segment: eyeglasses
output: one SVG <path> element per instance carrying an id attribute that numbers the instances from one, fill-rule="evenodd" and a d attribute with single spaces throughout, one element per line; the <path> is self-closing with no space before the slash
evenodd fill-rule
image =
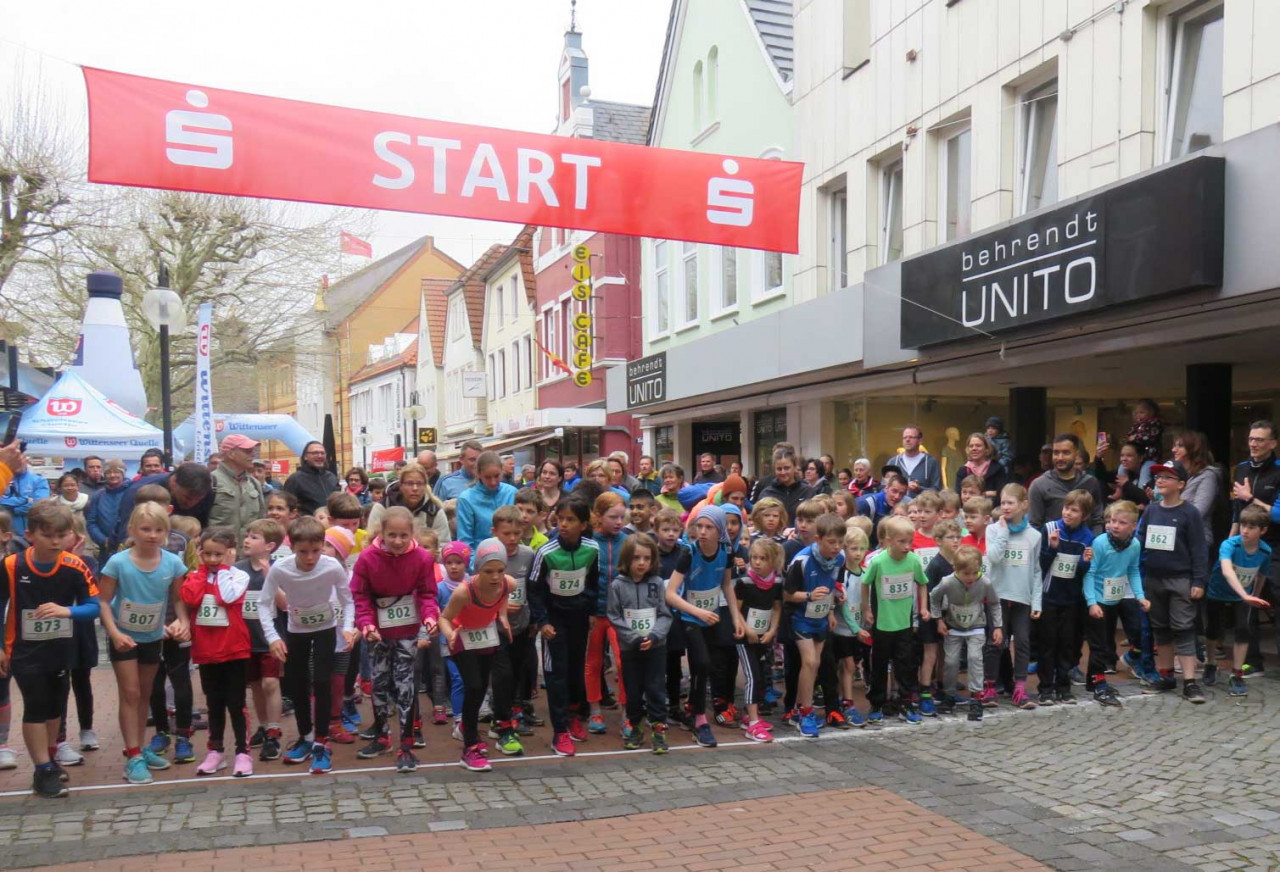
<path id="1" fill-rule="evenodd" d="M 1274 437 L 1254 437 L 1250 436 L 1247 440 L 1249 444 L 1254 444 L 1263 443 L 1271 441 L 1274 441 Z"/>

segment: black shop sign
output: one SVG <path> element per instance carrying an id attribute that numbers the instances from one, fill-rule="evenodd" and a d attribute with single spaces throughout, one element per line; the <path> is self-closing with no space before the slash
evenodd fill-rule
<path id="1" fill-rule="evenodd" d="M 627 409 L 664 401 L 667 395 L 666 364 L 666 355 L 665 351 L 626 363 Z"/>
<path id="2" fill-rule="evenodd" d="M 916 348 L 1003 332 L 1100 309 L 1169 294 L 1221 285 L 1223 266 L 1224 158 L 1198 157 L 1022 221 L 904 261 L 901 266 L 901 343 L 903 348 Z"/>

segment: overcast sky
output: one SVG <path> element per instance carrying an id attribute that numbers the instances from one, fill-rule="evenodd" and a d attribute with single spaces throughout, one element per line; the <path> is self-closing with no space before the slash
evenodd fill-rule
<path id="1" fill-rule="evenodd" d="M 20 67 L 24 79 L 41 82 L 78 124 L 84 125 L 84 89 L 80 71 L 69 62 L 195 84 L 422 117 L 537 132 L 552 132 L 556 119 L 558 62 L 569 17 L 569 0 L 379 0 L 360 2 L 325 0 L 222 0 L 201 4 L 184 0 L 0 0 L 0 82 L 6 92 Z M 596 99 L 651 104 L 671 0 L 578 0 L 576 16 L 590 62 L 590 86 Z M 441 248 L 468 265 L 494 241 L 509 242 L 519 228 L 494 222 L 382 212 L 371 241 L 378 258 L 422 235 L 433 234 Z"/>

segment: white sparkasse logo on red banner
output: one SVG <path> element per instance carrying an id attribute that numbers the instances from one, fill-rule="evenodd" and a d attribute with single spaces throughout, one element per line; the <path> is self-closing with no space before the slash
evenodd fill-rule
<path id="1" fill-rule="evenodd" d="M 85 68 L 90 120 L 89 180 L 93 182 L 432 214 L 662 238 L 792 253 L 797 252 L 802 163 L 722 155 L 481 127 L 247 94 Z"/>
<path id="2" fill-rule="evenodd" d="M 70 417 L 78 415 L 82 407 L 82 401 L 77 398 L 50 398 L 46 404 L 46 409 L 50 415 L 62 417 Z"/>

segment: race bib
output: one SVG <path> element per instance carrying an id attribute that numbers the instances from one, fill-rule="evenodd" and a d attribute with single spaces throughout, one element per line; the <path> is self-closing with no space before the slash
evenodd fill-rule
<path id="1" fill-rule="evenodd" d="M 550 572 L 548 584 L 552 594 L 564 597 L 570 597 L 582 594 L 585 589 L 585 580 L 588 570 L 584 568 L 576 570 L 554 570 Z"/>
<path id="2" fill-rule="evenodd" d="M 654 628 L 656 622 L 657 608 L 646 608 L 644 609 L 624 609 L 624 619 L 632 632 L 643 635 L 650 633 Z"/>
<path id="3" fill-rule="evenodd" d="M 1055 556 L 1051 564 L 1051 575 L 1056 578 L 1069 579 L 1074 579 L 1082 555 L 1060 553 Z"/>
<path id="4" fill-rule="evenodd" d="M 335 620 L 335 609 L 331 603 L 327 602 L 315 606 L 304 608 L 299 607 L 290 609 L 291 616 L 294 622 L 303 629 L 316 629 L 321 628 Z"/>
<path id="5" fill-rule="evenodd" d="M 772 610 L 764 609 L 748 609 L 747 616 L 747 625 L 754 633 L 761 634 L 767 632 L 770 626 L 772 615 Z"/>
<path id="6" fill-rule="evenodd" d="M 1017 567 L 1027 566 L 1029 561 L 1027 550 L 1024 548 L 1005 548 L 1003 552 L 1005 563 L 1010 566 Z"/>
<path id="7" fill-rule="evenodd" d="M 832 594 L 828 594 L 825 598 L 811 600 L 806 603 L 804 617 L 810 619 L 819 619 L 827 617 L 830 611 Z"/>
<path id="8" fill-rule="evenodd" d="M 225 607 L 217 602 L 213 594 L 205 594 L 197 608 L 196 617 L 196 624 L 200 626 L 213 627 L 229 627 L 228 615 Z"/>
<path id="9" fill-rule="evenodd" d="M 1171 551 L 1175 550 L 1177 528 L 1173 526 L 1161 525 L 1151 525 L 1146 528 L 1145 547 L 1152 550 Z"/>
<path id="10" fill-rule="evenodd" d="M 499 636 L 496 621 L 482 628 L 474 629 L 463 629 L 458 632 L 458 637 L 464 650 L 483 650 L 499 646 Z"/>
<path id="11" fill-rule="evenodd" d="M 118 627 L 122 632 L 144 634 L 149 633 L 159 628 L 165 611 L 166 603 L 137 603 L 130 600 L 121 600 L 117 620 Z"/>
<path id="12" fill-rule="evenodd" d="M 73 633 L 72 622 L 70 618 L 35 618 L 35 610 L 22 610 L 22 636 L 25 641 L 47 641 L 71 638 Z"/>
<path id="13" fill-rule="evenodd" d="M 696 608 L 703 609 L 709 611 L 717 611 L 721 604 L 723 591 L 719 588 L 715 588 L 710 590 L 692 591 L 689 592 L 689 602 Z"/>
<path id="14" fill-rule="evenodd" d="M 412 596 L 378 598 L 376 601 L 378 626 L 384 629 L 409 626 L 416 626 L 419 622 L 416 602 Z"/>
<path id="15" fill-rule="evenodd" d="M 1122 576 L 1118 577 L 1108 578 L 1103 579 L 1103 600 L 1109 603 L 1118 601 L 1133 596 L 1128 577 Z"/>
<path id="16" fill-rule="evenodd" d="M 932 560 L 940 551 L 939 547 L 923 547 L 914 549 L 915 553 L 923 566 L 927 567 Z"/>
<path id="17" fill-rule="evenodd" d="M 1251 594 L 1258 572 L 1257 567 L 1243 567 L 1233 563 L 1233 568 L 1240 583 L 1246 592 Z"/>
<path id="18" fill-rule="evenodd" d="M 509 604 L 523 607 L 527 604 L 526 585 L 526 578 L 516 579 L 516 587 L 509 592 L 508 599 Z"/>
<path id="19" fill-rule="evenodd" d="M 880 598 L 886 600 L 899 600 L 909 598 L 912 594 L 915 583 L 914 575 L 908 574 L 900 575 L 886 575 L 881 578 L 880 589 Z"/>
<path id="20" fill-rule="evenodd" d="M 967 630 L 979 625 L 980 622 L 985 624 L 985 605 L 980 601 L 967 605 L 950 605 L 948 609 L 948 625 Z"/>
<path id="21" fill-rule="evenodd" d="M 246 591 L 242 604 L 242 616 L 248 620 L 258 620 L 259 614 L 259 607 L 260 591 Z"/>

